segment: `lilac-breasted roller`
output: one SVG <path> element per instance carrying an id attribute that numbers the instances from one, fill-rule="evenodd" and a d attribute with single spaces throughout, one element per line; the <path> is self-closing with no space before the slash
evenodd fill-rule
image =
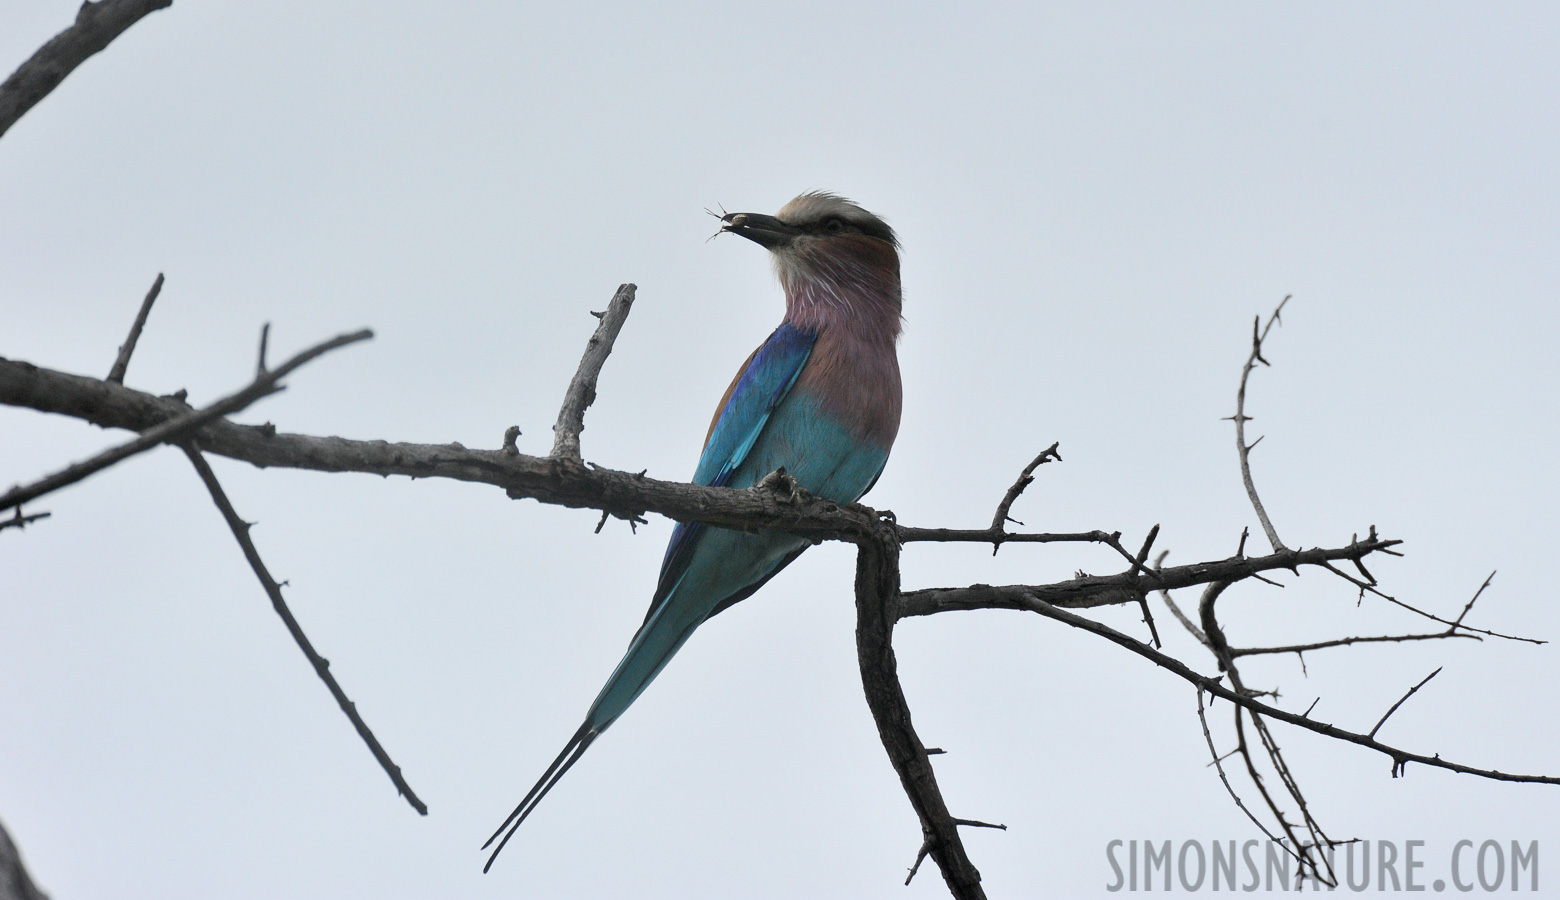
<path id="1" fill-rule="evenodd" d="M 881 218 L 834 194 L 815 192 L 800 195 L 775 214 L 724 214 L 721 229 L 749 239 L 770 250 L 785 295 L 786 313 L 782 323 L 744 363 L 716 411 L 692 481 L 701 485 L 749 488 L 782 466 L 804 490 L 840 503 L 853 502 L 869 490 L 883 470 L 901 418 L 901 386 L 895 347 L 901 328 L 901 293 L 896 236 Z M 622 715 L 702 622 L 754 593 L 810 545 L 807 540 L 771 529 L 750 533 L 685 522 L 674 529 L 647 616 L 571 740 L 483 848 L 502 836 L 484 871 L 540 801 L 606 729 Z"/>

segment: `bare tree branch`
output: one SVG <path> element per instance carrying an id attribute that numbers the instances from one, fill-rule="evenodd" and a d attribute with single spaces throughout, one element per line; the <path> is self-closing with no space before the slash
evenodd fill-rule
<path id="1" fill-rule="evenodd" d="M 172 0 L 102 0 L 102 2 L 84 2 L 78 11 L 74 24 L 47 42 L 0 85 L 0 135 L 4 134 L 17 120 L 58 86 L 76 67 L 101 50 L 146 15 L 171 5 Z"/>
<path id="2" fill-rule="evenodd" d="M 1405 642 L 1459 638 L 1482 640 L 1478 635 L 1460 631 L 1449 631 L 1435 633 L 1348 637 L 1305 644 L 1264 647 L 1242 648 L 1229 648 L 1229 655 L 1234 658 L 1249 656 L 1293 653 L 1298 654 L 1314 650 L 1348 646 L 1362 643 Z"/>
<path id="3" fill-rule="evenodd" d="M 127 368 L 152 306 L 159 294 L 164 282 L 164 274 L 158 273 L 133 322 L 125 343 L 119 349 L 118 355 L 106 380 L 115 383 L 123 383 Z"/>
<path id="4" fill-rule="evenodd" d="M 1394 713 L 1411 697 L 1421 688 L 1440 673 L 1443 667 L 1439 667 L 1414 686 L 1385 713 L 1367 735 L 1373 739 L 1387 720 Z"/>
<path id="5" fill-rule="evenodd" d="M 1540 645 L 1547 643 L 1543 640 L 1501 633 L 1485 629 L 1476 628 L 1462 624 L 1462 620 L 1493 577 L 1493 573 L 1479 589 L 1455 621 L 1445 619 L 1418 608 L 1382 591 L 1372 583 L 1359 580 L 1332 566 L 1325 566 L 1334 574 L 1356 586 L 1362 594 L 1369 593 L 1426 619 L 1448 626 L 1448 633 L 1460 629 L 1470 632 L 1503 639 Z"/>
<path id="6" fill-rule="evenodd" d="M 1238 752 L 1244 762 L 1251 781 L 1288 840 L 1284 849 L 1295 858 L 1302 875 L 1308 867 L 1317 879 L 1326 883 L 1336 883 L 1336 878 L 1331 869 L 1324 875 L 1312 849 L 1331 845 L 1331 840 L 1323 833 L 1267 724 L 1257 712 L 1237 705 L 1233 709 Z M 1215 603 L 1231 583 L 1221 581 L 1208 584 L 1199 601 L 1199 618 L 1208 646 L 1215 656 L 1222 671 L 1226 672 L 1235 693 L 1246 698 L 1254 698 L 1261 695 L 1244 684 L 1215 611 Z M 1245 733 L 1245 718 L 1247 714 L 1270 764 L 1285 790 L 1299 809 L 1309 840 L 1302 839 L 1260 774 Z M 1276 701 L 1277 692 L 1270 694 Z"/>
<path id="7" fill-rule="evenodd" d="M 978 900 L 985 897 L 979 872 L 968 858 L 957 830 L 959 821 L 950 814 L 939 789 L 929 755 L 911 723 L 910 711 L 897 675 L 897 663 L 892 646 L 892 631 L 897 618 L 895 607 L 899 594 L 899 543 L 890 524 L 885 523 L 871 533 L 870 539 L 859 544 L 855 585 L 857 612 L 857 650 L 864 691 L 883 745 L 923 828 L 923 845 L 911 874 L 911 878 L 927 853 L 935 860 L 955 900 Z"/>
<path id="8" fill-rule="evenodd" d="M 1457 618 L 1452 624 L 1454 628 L 1460 627 L 1463 620 L 1470 611 L 1483 593 L 1491 584 L 1497 572 L 1493 571 L 1490 574 L 1476 591 Z"/>
<path id="9" fill-rule="evenodd" d="M 21 858 L 20 852 L 2 825 L 0 825 L 0 900 L 48 900 L 47 895 L 37 888 L 26 869 Z"/>
<path id="10" fill-rule="evenodd" d="M 1026 466 L 998 504 L 989 531 L 995 535 L 993 542 L 993 556 L 1000 549 L 1007 522 L 1024 525 L 1010 517 L 1011 506 L 1034 480 L 1034 471 L 1040 466 L 1051 461 L 1063 461 L 1058 452 L 1059 442 L 1054 442 Z"/>
<path id="11" fill-rule="evenodd" d="M 1243 367 L 1237 397 L 1237 409 L 1233 419 L 1235 423 L 1238 454 L 1243 482 L 1249 498 L 1273 550 L 1278 551 L 1285 549 L 1258 495 L 1250 470 L 1249 455 L 1256 442 L 1248 445 L 1245 440 L 1244 423 L 1250 420 L 1244 413 L 1246 390 L 1249 376 L 1257 363 L 1270 365 L 1261 355 L 1262 345 L 1274 324 L 1280 321 L 1281 310 L 1291 297 L 1286 295 L 1271 315 L 1266 326 L 1261 328 L 1260 315 L 1253 324 L 1252 349 Z"/>
<path id="12" fill-rule="evenodd" d="M 1234 803 L 1261 832 L 1271 841 L 1280 841 L 1245 804 L 1233 787 L 1223 766 L 1223 761 L 1230 754 L 1218 755 L 1206 716 L 1206 710 L 1203 700 L 1203 691 L 1199 688 L 1197 692 L 1198 708 L 1198 716 L 1204 738 L 1212 760 L 1211 765 L 1215 766 L 1221 782 Z M 1238 752 L 1238 748 L 1230 753 Z"/>
<path id="13" fill-rule="evenodd" d="M 0 520 L 0 530 L 13 527 L 19 530 L 34 522 L 52 516 L 51 512 L 45 512 L 23 515 L 21 505 L 14 507 L 14 513 L 11 518 Z"/>
<path id="14" fill-rule="evenodd" d="M 637 288 L 632 282 L 619 286 L 605 313 L 592 313 L 600 319 L 597 329 L 588 342 L 586 351 L 568 387 L 554 428 L 555 438 L 550 457 L 579 461 L 581 457 L 580 439 L 585 411 L 596 400 L 596 386 L 599 374 L 634 301 Z"/>
<path id="15" fill-rule="evenodd" d="M 299 367 L 331 350 L 371 338 L 372 332 L 363 330 L 352 334 L 339 336 L 302 352 L 274 371 L 262 373 L 245 388 L 199 411 L 186 412 L 167 418 L 145 430 L 140 437 L 106 451 L 91 459 L 71 466 L 30 485 L 15 488 L 0 497 L 0 511 L 14 507 L 79 481 L 127 458 L 163 443 L 177 443 L 195 433 L 207 424 L 245 408 L 260 398 L 283 389 L 278 381 Z"/>
<path id="16" fill-rule="evenodd" d="M 1161 589 L 1158 593 L 1172 614 L 1199 643 L 1212 650 L 1212 648 L 1207 637 L 1186 615 L 1172 597 L 1169 591 Z M 1168 550 L 1160 552 L 1153 563 L 1153 569 L 1157 575 L 1163 568 L 1163 563 L 1169 554 Z M 1241 544 L 1235 556 L 1243 557 L 1245 534 L 1243 530 Z"/>
<path id="17" fill-rule="evenodd" d="M 937 588 L 908 591 L 901 597 L 900 617 L 920 616 L 959 610 L 986 609 L 1029 609 L 1032 599 L 1065 608 L 1084 608 L 1137 602 L 1138 595 L 1132 572 L 1106 576 L 1085 576 L 1045 585 L 974 585 L 963 588 Z M 1275 569 L 1289 569 L 1388 551 L 1402 541 L 1374 538 L 1335 548 L 1289 549 L 1263 557 L 1232 557 L 1227 559 L 1166 568 L 1157 571 L 1156 589 L 1172 590 L 1222 581 L 1236 581 Z"/>
<path id="18" fill-rule="evenodd" d="M 1133 560 L 1133 567 L 1129 575 L 1135 584 L 1139 581 L 1141 572 L 1148 570 L 1155 579 L 1159 580 L 1158 572 L 1144 569 L 1144 564 L 1160 529 L 1160 525 L 1156 523 L 1148 533 L 1139 553 Z M 1163 646 L 1147 601 L 1147 593 L 1140 590 L 1137 595 L 1143 622 L 1148 626 L 1153 643 L 1156 648 Z"/>
<path id="19" fill-rule="evenodd" d="M 1403 773 L 1406 764 L 1410 762 L 1500 781 L 1552 784 L 1560 785 L 1560 776 L 1516 774 L 1468 766 L 1435 756 L 1426 756 L 1381 743 L 1365 734 L 1356 733 L 1266 704 L 1225 687 L 1220 678 L 1207 676 L 1197 672 L 1178 660 L 1103 624 L 1068 611 L 1035 596 L 1012 608 L 1024 609 L 1092 633 L 1145 658 L 1207 692 L 1252 711 L 1318 734 L 1371 749 L 1388 756 L 1393 760 L 1393 777 Z"/>
<path id="20" fill-rule="evenodd" d="M 210 466 L 196 447 L 187 444 L 181 447 L 196 470 L 240 546 L 254 573 L 295 641 L 377 761 L 389 776 L 399 792 L 420 815 L 427 815 L 427 808 L 404 779 L 399 768 L 383 748 L 331 672 L 329 662 L 316 651 L 289 608 L 282 594 L 280 586 L 270 574 L 249 534 L 252 524 L 242 519 L 232 505 Z"/>

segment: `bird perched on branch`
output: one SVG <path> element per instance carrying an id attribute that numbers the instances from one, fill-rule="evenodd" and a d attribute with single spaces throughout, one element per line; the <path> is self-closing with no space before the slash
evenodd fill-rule
<path id="1" fill-rule="evenodd" d="M 785 295 L 786 313 L 779 327 L 748 357 L 717 408 L 693 480 L 698 485 L 750 488 L 781 468 L 802 488 L 837 503 L 853 502 L 869 490 L 883 470 L 901 418 L 901 386 L 895 347 L 901 328 L 901 295 L 897 238 L 885 221 L 838 195 L 813 191 L 794 198 L 773 216 L 738 212 L 721 216 L 721 230 L 742 236 L 769 250 Z M 702 622 L 754 593 L 809 546 L 807 540 L 770 529 L 751 533 L 685 522 L 673 530 L 648 615 L 569 743 L 484 846 L 501 838 L 484 871 L 540 801 L 596 740 L 636 699 Z"/>

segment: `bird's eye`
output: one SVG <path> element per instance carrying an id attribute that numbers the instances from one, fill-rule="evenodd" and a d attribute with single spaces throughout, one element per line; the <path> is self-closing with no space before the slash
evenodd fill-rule
<path id="1" fill-rule="evenodd" d="M 831 218 L 825 221 L 824 226 L 825 230 L 831 233 L 841 233 L 845 228 L 845 224 L 840 218 Z"/>

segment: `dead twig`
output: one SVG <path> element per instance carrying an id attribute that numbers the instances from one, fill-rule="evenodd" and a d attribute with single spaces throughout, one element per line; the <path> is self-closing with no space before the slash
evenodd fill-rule
<path id="1" fill-rule="evenodd" d="M 277 583 L 264 564 L 249 534 L 251 524 L 240 517 L 229 500 L 210 466 L 197 447 L 187 444 L 181 447 L 193 465 L 240 546 L 246 559 L 293 638 L 375 758 L 391 779 L 398 791 L 419 814 L 427 816 L 427 808 L 404 779 L 399 768 L 385 751 L 343 690 L 330 670 L 330 663 L 316 651 L 288 606 Z"/>
<path id="2" fill-rule="evenodd" d="M 1277 842 L 1279 840 L 1244 803 L 1233 787 L 1222 764 L 1225 759 L 1241 750 L 1240 746 L 1224 755 L 1218 755 L 1206 716 L 1206 708 L 1203 702 L 1203 689 L 1197 689 L 1198 715 L 1205 741 L 1212 759 L 1210 765 L 1215 766 L 1221 782 L 1234 803 L 1261 832 L 1271 841 Z"/>
<path id="3" fill-rule="evenodd" d="M 1493 570 L 1476 591 L 1472 597 L 1452 624 L 1452 628 L 1461 627 L 1462 621 L 1471 610 L 1482 594 L 1491 584 L 1496 573 Z"/>
<path id="4" fill-rule="evenodd" d="M 1273 550 L 1278 551 L 1285 549 L 1258 495 L 1250 469 L 1249 455 L 1256 442 L 1246 444 L 1244 424 L 1249 420 L 1244 411 L 1247 385 L 1250 374 L 1257 364 L 1270 365 L 1262 355 L 1262 345 L 1274 324 L 1279 322 L 1282 309 L 1292 296 L 1286 295 L 1270 316 L 1267 325 L 1263 328 L 1260 315 L 1254 320 L 1251 352 L 1243 367 L 1237 395 L 1237 410 L 1232 418 L 1235 423 L 1238 454 L 1243 483 L 1249 498 Z"/>
<path id="5" fill-rule="evenodd" d="M 12 518 L 0 520 L 0 530 L 13 527 L 19 530 L 36 521 L 52 516 L 52 512 L 46 512 L 24 515 L 19 504 L 14 510 Z"/>
<path id="6" fill-rule="evenodd" d="M 1135 559 L 1133 568 L 1130 572 L 1130 577 L 1136 579 L 1141 571 L 1153 571 L 1144 569 L 1144 564 L 1160 529 L 1160 525 L 1156 523 L 1147 535 L 1144 543 Z M 1155 623 L 1147 602 L 1147 592 L 1140 591 L 1138 595 L 1138 601 L 1143 620 L 1148 626 L 1153 643 L 1156 648 L 1163 647 Z"/>
<path id="7" fill-rule="evenodd" d="M 119 349 L 117 357 L 106 380 L 115 383 L 123 383 L 129 361 L 141 334 L 152 306 L 160 293 L 164 282 L 164 273 L 158 273 L 133 322 L 125 343 Z"/>
<path id="8" fill-rule="evenodd" d="M 1465 625 L 1460 623 L 1489 582 L 1489 578 L 1455 621 L 1447 620 L 1402 601 L 1380 590 L 1375 586 L 1354 577 L 1330 565 L 1324 565 L 1329 571 L 1356 586 L 1362 594 L 1369 593 L 1428 620 L 1448 626 L 1447 635 L 1460 631 L 1508 640 L 1543 645 L 1547 640 L 1512 635 Z"/>
<path id="9" fill-rule="evenodd" d="M 585 411 L 595 401 L 597 379 L 633 303 L 637 287 L 630 282 L 619 287 L 606 311 L 597 315 L 600 321 L 588 344 L 579 366 L 568 387 L 554 428 L 555 438 L 550 457 L 580 462 L 581 458 L 580 440 Z"/>
<path id="10" fill-rule="evenodd" d="M 1439 667 L 1410 689 L 1385 713 L 1367 735 L 1373 738 L 1391 715 L 1395 713 L 1401 706 L 1421 688 L 1442 671 L 1443 667 Z"/>
<path id="11" fill-rule="evenodd" d="M 1483 640 L 1476 635 L 1460 632 L 1439 632 L 1435 633 L 1350 637 L 1321 641 L 1305 644 L 1265 647 L 1243 648 L 1230 648 L 1229 653 L 1234 658 L 1249 656 L 1293 653 L 1299 654 L 1313 650 L 1347 646 L 1364 643 L 1405 642 L 1459 638 Z"/>
<path id="12" fill-rule="evenodd" d="M 1009 488 L 997 506 L 989 531 L 993 534 L 993 556 L 997 553 L 1001 546 L 1008 521 L 1023 526 L 1023 523 L 1011 518 L 1010 513 L 1013 504 L 1034 480 L 1034 471 L 1040 466 L 1051 461 L 1062 461 L 1059 452 L 1059 441 L 1054 443 L 1037 455 L 1021 472 L 1019 476 Z"/>

